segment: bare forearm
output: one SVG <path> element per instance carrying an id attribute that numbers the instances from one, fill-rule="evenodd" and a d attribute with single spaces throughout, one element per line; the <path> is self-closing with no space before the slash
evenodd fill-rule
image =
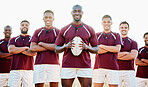
<path id="1" fill-rule="evenodd" d="M 121 45 L 112 46 L 102 45 L 101 44 L 101 48 L 102 48 L 110 52 L 117 53 L 120 51 L 121 47 Z"/>
<path id="2" fill-rule="evenodd" d="M 101 48 L 99 48 L 98 53 L 99 54 L 107 53 L 108 51 Z"/>
<path id="3" fill-rule="evenodd" d="M 31 51 L 36 52 L 40 52 L 48 50 L 47 49 L 38 45 L 32 45 L 30 48 Z"/>
<path id="4" fill-rule="evenodd" d="M 4 58 L 12 55 L 13 54 L 7 53 L 0 52 L 0 58 Z"/>
<path id="5" fill-rule="evenodd" d="M 148 64 L 138 59 L 136 59 L 135 62 L 136 65 L 141 66 L 148 66 Z"/>
<path id="6" fill-rule="evenodd" d="M 35 56 L 36 54 L 36 52 L 33 52 L 29 50 L 26 50 L 21 53 L 28 56 Z"/>
<path id="7" fill-rule="evenodd" d="M 52 44 L 42 43 L 41 46 L 49 50 L 54 51 L 55 51 L 55 44 Z"/>
<path id="8" fill-rule="evenodd" d="M 26 48 L 24 47 L 15 47 L 11 48 L 12 47 L 8 48 L 9 52 L 9 53 L 13 54 L 17 54 L 22 52 L 26 50 Z"/>
<path id="9" fill-rule="evenodd" d="M 55 45 L 55 51 L 56 53 L 60 53 L 66 50 L 65 46 L 59 46 Z"/>

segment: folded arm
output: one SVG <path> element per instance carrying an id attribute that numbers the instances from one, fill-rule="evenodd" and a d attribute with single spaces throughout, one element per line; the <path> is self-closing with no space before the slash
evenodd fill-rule
<path id="1" fill-rule="evenodd" d="M 119 54 L 117 55 L 119 55 L 118 58 L 118 59 L 123 60 L 132 60 L 136 58 L 138 54 L 138 51 L 136 50 L 131 50 L 131 52 L 127 52 L 128 53 L 122 56 L 121 57 L 120 53 L 122 53 L 121 51 Z M 123 52 L 123 54 L 124 53 L 126 52 Z"/>
<path id="2" fill-rule="evenodd" d="M 33 52 L 40 52 L 48 50 L 47 49 L 41 46 L 34 42 L 31 42 L 30 49 L 29 50 Z"/>
<path id="3" fill-rule="evenodd" d="M 15 47 L 15 45 L 10 45 L 8 48 L 9 53 L 12 54 L 16 54 L 21 53 L 26 50 L 30 48 L 28 47 Z"/>

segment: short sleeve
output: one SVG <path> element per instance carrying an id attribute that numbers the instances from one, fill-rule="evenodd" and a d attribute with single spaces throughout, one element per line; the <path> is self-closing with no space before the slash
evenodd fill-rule
<path id="1" fill-rule="evenodd" d="M 141 49 L 139 49 L 137 59 L 141 59 Z"/>
<path id="2" fill-rule="evenodd" d="M 38 43 L 39 41 L 37 30 L 36 30 L 33 35 L 31 39 L 31 43 L 32 42 Z"/>
<path id="3" fill-rule="evenodd" d="M 65 29 L 61 29 L 61 30 L 58 35 L 56 39 L 55 44 L 59 46 L 63 46 L 65 42 L 65 40 L 63 34 L 63 30 Z"/>
<path id="4" fill-rule="evenodd" d="M 9 41 L 9 42 L 8 46 L 13 45 L 15 45 L 15 38 L 11 38 Z"/>
<path id="5" fill-rule="evenodd" d="M 97 37 L 95 32 L 93 28 L 91 28 L 91 32 L 90 43 L 92 47 L 93 47 L 97 46 L 98 42 L 97 41 Z"/>
<path id="6" fill-rule="evenodd" d="M 116 38 L 115 45 L 123 45 L 121 36 L 120 36 L 118 32 L 116 35 Z"/>
<path id="7" fill-rule="evenodd" d="M 133 41 L 132 44 L 132 48 L 130 49 L 134 50 L 138 50 L 138 45 L 136 41 Z"/>

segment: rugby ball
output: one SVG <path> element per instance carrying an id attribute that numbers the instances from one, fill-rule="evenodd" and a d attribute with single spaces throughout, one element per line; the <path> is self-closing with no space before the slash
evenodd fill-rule
<path id="1" fill-rule="evenodd" d="M 81 54 L 82 50 L 80 49 L 83 47 L 78 47 L 81 45 L 78 45 L 83 43 L 81 41 L 83 40 L 79 37 L 77 36 L 73 38 L 73 42 L 72 43 L 76 44 L 74 46 L 76 47 L 72 47 L 71 51 L 74 56 L 79 56 Z"/>

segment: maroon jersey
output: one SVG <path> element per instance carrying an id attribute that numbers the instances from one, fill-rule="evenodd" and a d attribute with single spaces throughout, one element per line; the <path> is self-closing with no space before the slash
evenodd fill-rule
<path id="1" fill-rule="evenodd" d="M 148 66 L 138 66 L 137 71 L 136 77 L 144 78 L 148 78 Z M 139 60 L 144 59 L 148 59 L 148 48 L 144 47 L 140 48 L 138 52 L 139 52 L 138 55 L 138 57 L 137 57 Z"/>
<path id="2" fill-rule="evenodd" d="M 54 27 L 53 27 L 49 29 L 48 29 L 44 27 L 43 28 L 37 29 L 34 33 L 33 38 L 32 36 L 31 42 L 34 42 L 38 44 L 40 42 L 49 43 L 50 44 L 54 44 L 57 36 L 60 30 Z M 59 55 L 54 52 L 55 51 L 48 50 L 47 51 L 37 52 L 37 54 L 35 64 L 58 64 L 59 66 Z"/>
<path id="3" fill-rule="evenodd" d="M 122 46 L 120 52 L 131 52 L 131 50 L 138 50 L 137 42 L 133 40 L 128 37 L 124 37 L 126 38 L 122 38 L 123 45 Z M 134 59 L 132 60 L 118 60 L 119 70 L 134 70 Z"/>
<path id="4" fill-rule="evenodd" d="M 9 73 L 10 72 L 10 68 L 11 60 L 10 59 L 0 58 L 0 73 Z M 1 40 L 0 41 L 0 51 L 4 53 L 9 53 L 8 50 L 8 46 L 7 48 L 8 42 L 8 41 L 4 39 L 3 39 Z"/>
<path id="5" fill-rule="evenodd" d="M 19 54 L 13 54 L 13 57 L 11 63 L 11 70 L 33 70 L 33 63 L 34 61 L 32 56 L 28 56 L 21 53 L 17 53 Z M 30 47 L 30 41 L 31 37 L 28 35 L 24 36 L 20 35 L 16 37 L 14 37 L 11 39 L 10 40 L 9 45 L 15 45 L 15 47 L 27 47 L 25 46 Z"/>
<path id="6" fill-rule="evenodd" d="M 94 69 L 102 68 L 106 69 L 117 70 L 119 69 L 117 61 L 118 55 L 117 57 L 117 53 L 110 52 L 106 52 L 108 53 L 98 54 L 96 55 L 95 66 L 94 64 Z M 121 45 L 122 44 L 121 35 L 120 37 L 119 33 L 117 33 L 111 32 L 107 33 L 102 32 L 100 33 L 95 34 L 97 35 L 98 43 L 98 45 L 103 44 L 103 45 L 112 46 Z"/>
<path id="7" fill-rule="evenodd" d="M 63 46 L 63 45 L 68 43 L 69 42 L 76 36 L 79 36 L 88 46 L 89 44 L 93 47 L 97 46 L 97 39 L 95 33 L 95 31 L 89 26 L 83 23 L 82 23 L 79 25 L 75 25 L 72 23 L 62 28 L 56 40 L 55 44 L 59 46 Z M 88 50 L 83 50 L 81 54 L 78 56 L 74 56 L 71 51 L 71 49 L 66 49 L 64 52 L 62 64 L 63 69 L 64 68 L 90 68 L 91 66 L 91 62 L 90 55 Z"/>

